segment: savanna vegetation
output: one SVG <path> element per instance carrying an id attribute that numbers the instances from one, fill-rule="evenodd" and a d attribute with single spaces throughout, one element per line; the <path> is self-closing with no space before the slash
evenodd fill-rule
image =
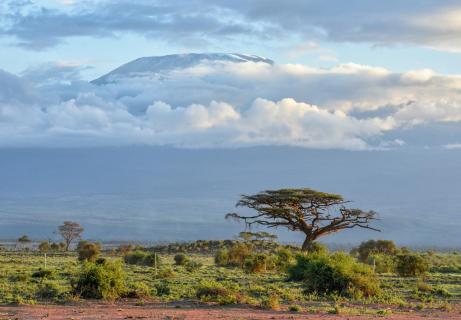
<path id="1" fill-rule="evenodd" d="M 277 243 L 277 237 L 267 232 L 252 232 L 247 230 L 239 234 L 238 240 L 203 240 L 187 243 L 175 243 L 151 247 L 122 244 L 115 249 L 81 239 L 84 229 L 78 223 L 66 221 L 59 229 L 63 239 L 63 243 L 42 241 L 33 245 L 27 236 L 19 237 L 20 246 L 0 252 L 0 304 L 22 304 L 79 302 L 88 299 L 116 300 L 121 299 L 135 299 L 140 305 L 149 301 L 167 302 L 196 301 L 200 303 L 226 305 L 241 304 L 268 309 L 282 309 L 294 312 L 368 313 L 384 315 L 394 312 L 409 312 L 413 310 L 457 310 L 461 301 L 461 256 L 458 252 L 444 253 L 431 251 L 419 252 L 399 247 L 391 240 L 372 240 L 364 242 L 349 252 L 329 252 L 328 248 L 315 241 L 320 237 L 354 227 L 376 230 L 370 225 L 376 213 L 344 208 L 346 202 L 340 196 L 321 193 L 309 189 L 263 192 L 254 196 L 244 196 L 239 204 L 254 208 L 256 212 L 254 216 L 234 214 L 229 216 L 249 223 L 269 226 L 282 226 L 305 234 L 307 240 L 299 247 Z"/>

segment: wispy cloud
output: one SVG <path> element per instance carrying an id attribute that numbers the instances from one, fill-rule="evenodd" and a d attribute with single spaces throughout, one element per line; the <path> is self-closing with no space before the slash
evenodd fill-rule
<path id="1" fill-rule="evenodd" d="M 461 27 L 458 17 L 461 6 L 459 1 L 451 0 L 442 1 L 436 0 L 421 1 L 417 0 L 398 1 L 338 0 L 315 0 L 311 1 L 295 0 L 282 3 L 277 0 L 266 0 L 244 1 L 178 0 L 173 2 L 155 1 L 122 1 L 92 0 L 79 2 L 68 0 L 60 0 L 63 8 L 41 6 L 28 1 L 20 2 L 9 2 L 10 5 L 2 9 L 1 34 L 15 37 L 20 45 L 32 49 L 41 49 L 54 46 L 72 37 L 112 37 L 126 33 L 134 33 L 169 42 L 193 44 L 223 39 L 249 39 L 262 42 L 269 40 L 279 41 L 290 39 L 295 43 L 305 43 L 294 51 L 303 52 L 310 49 L 312 41 L 348 42 L 367 43 L 374 45 L 384 45 L 407 44 L 431 47 L 442 50 L 461 51 L 460 33 Z"/>

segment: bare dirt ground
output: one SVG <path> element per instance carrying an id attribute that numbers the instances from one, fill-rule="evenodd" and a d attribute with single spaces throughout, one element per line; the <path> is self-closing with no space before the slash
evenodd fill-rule
<path id="1" fill-rule="evenodd" d="M 200 306 L 190 305 L 177 308 L 163 304 L 152 304 L 141 306 L 137 306 L 130 304 L 111 304 L 89 303 L 84 305 L 72 306 L 59 306 L 55 305 L 49 306 L 40 305 L 34 306 L 0 306 L 0 320 L 24 320 L 33 320 L 37 319 L 52 320 L 58 320 L 127 319 L 148 319 L 177 320 L 222 319 L 226 320 L 253 319 L 286 319 L 290 320 L 303 319 L 349 319 L 353 320 L 368 319 L 412 320 L 423 319 L 461 319 L 460 311 L 453 312 L 423 311 L 414 312 L 396 313 L 387 316 L 369 315 L 353 316 L 349 315 L 311 314 L 303 312 L 271 311 L 247 307 L 238 307 Z"/>

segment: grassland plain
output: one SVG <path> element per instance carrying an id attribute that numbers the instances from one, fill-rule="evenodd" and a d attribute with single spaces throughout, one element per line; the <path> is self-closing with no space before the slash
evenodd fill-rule
<path id="1" fill-rule="evenodd" d="M 304 293 L 302 282 L 287 281 L 287 276 L 284 272 L 274 271 L 259 273 L 248 273 L 240 268 L 217 267 L 212 255 L 191 254 L 187 257 L 197 263 L 195 267 L 177 266 L 174 262 L 174 255 L 164 254 L 160 255 L 162 263 L 157 267 L 123 264 L 127 276 L 126 283 L 131 293 L 125 298 L 107 303 L 116 303 L 112 309 L 129 308 L 149 310 L 148 306 L 163 306 L 167 309 L 160 312 L 174 312 L 178 317 L 181 312 L 189 312 L 192 306 L 212 313 L 210 307 L 221 308 L 226 305 L 225 310 L 238 306 L 258 310 L 270 310 L 275 313 L 286 312 L 291 317 L 301 315 L 391 316 L 425 314 L 452 318 L 460 315 L 461 293 L 461 273 L 458 267 L 461 257 L 456 253 L 430 253 L 431 271 L 422 278 L 404 278 L 391 274 L 379 274 L 383 293 L 377 297 L 354 299 L 336 296 L 325 297 Z M 0 257 L 0 303 L 3 309 L 0 319 L 6 319 L 18 312 L 32 312 L 29 319 L 34 319 L 32 310 L 40 310 L 44 304 L 51 310 L 60 310 L 61 306 L 88 306 L 89 301 L 81 299 L 72 294 L 71 280 L 81 268 L 75 253 L 50 253 L 46 256 L 37 252 L 1 252 Z M 210 287 L 224 288 L 233 294 L 217 300 L 197 296 L 197 288 Z M 109 260 L 121 260 L 122 257 L 108 253 L 103 256 Z M 192 315 L 188 315 L 186 319 L 194 319 Z M 75 318 L 75 315 L 63 319 Z"/>

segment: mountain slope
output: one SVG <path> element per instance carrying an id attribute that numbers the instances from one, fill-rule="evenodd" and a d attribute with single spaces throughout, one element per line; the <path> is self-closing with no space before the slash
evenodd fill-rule
<path id="1" fill-rule="evenodd" d="M 147 74 L 152 74 L 174 70 L 187 68 L 195 66 L 205 61 L 242 63 L 247 62 L 261 62 L 273 65 L 274 61 L 259 56 L 234 53 L 191 53 L 187 54 L 178 54 L 161 56 L 145 57 L 140 58 L 127 63 L 117 68 L 105 75 L 90 82 L 97 85 L 102 85 L 117 81 L 117 78 L 126 77 L 135 77 Z"/>

